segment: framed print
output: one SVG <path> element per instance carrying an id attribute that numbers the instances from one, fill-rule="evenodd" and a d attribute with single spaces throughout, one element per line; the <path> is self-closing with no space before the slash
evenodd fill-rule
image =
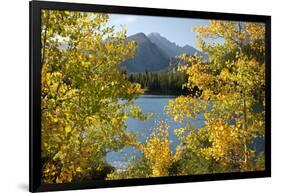
<path id="1" fill-rule="evenodd" d="M 30 192 L 83 189 L 201 181 L 266 177 L 271 177 L 271 30 L 271 16 L 204 12 L 148 8 L 143 8 L 37 1 L 30 1 Z"/>

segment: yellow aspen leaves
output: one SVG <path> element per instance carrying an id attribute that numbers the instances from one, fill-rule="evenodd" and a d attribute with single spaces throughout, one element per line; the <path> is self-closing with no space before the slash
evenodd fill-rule
<path id="1" fill-rule="evenodd" d="M 135 55 L 136 46 L 135 42 L 125 41 L 126 31 L 115 32 L 114 26 L 108 26 L 109 17 L 107 14 L 50 10 L 42 10 L 41 21 L 42 25 L 41 38 L 42 42 L 41 100 L 42 122 L 42 156 L 43 160 L 42 183 L 64 183 L 79 179 L 90 178 L 91 172 L 99 172 L 94 169 L 103 170 L 106 166 L 104 157 L 108 151 L 116 151 L 132 143 L 134 137 L 126 132 L 125 117 L 133 116 L 134 118 L 145 119 L 140 109 L 135 108 L 132 101 L 142 93 L 140 86 L 132 83 L 120 72 L 119 65 L 127 59 Z M 122 98 L 123 103 L 119 103 Z"/>
<path id="2" fill-rule="evenodd" d="M 71 132 L 71 126 L 69 125 L 68 124 L 65 128 L 65 132 L 67 133 Z"/>
<path id="3" fill-rule="evenodd" d="M 244 171 L 255 170 L 255 165 L 257 161 L 253 142 L 259 138 L 264 139 L 264 108 L 265 92 L 264 88 L 265 84 L 264 45 L 264 37 L 265 28 L 263 24 L 254 23 L 212 20 L 209 25 L 195 27 L 194 30 L 197 34 L 198 41 L 199 45 L 204 52 L 208 54 L 209 61 L 204 61 L 201 57 L 182 55 L 181 58 L 186 61 L 186 65 L 182 65 L 178 70 L 187 74 L 189 78 L 187 85 L 192 88 L 196 86 L 202 91 L 196 97 L 186 96 L 182 96 L 170 101 L 167 107 L 168 114 L 172 116 L 175 121 L 182 122 L 186 122 L 186 128 L 191 128 L 191 123 L 187 120 L 199 114 L 203 114 L 205 119 L 204 127 L 190 130 L 188 134 L 176 130 L 176 134 L 180 136 L 179 138 L 181 142 L 186 147 L 185 154 L 196 155 L 193 159 L 203 159 L 205 163 L 215 163 L 217 168 L 211 168 L 211 170 L 221 172 Z M 178 148 L 183 156 L 183 148 Z M 189 159 L 188 163 L 193 163 Z M 263 152 L 259 155 L 264 155 Z"/>

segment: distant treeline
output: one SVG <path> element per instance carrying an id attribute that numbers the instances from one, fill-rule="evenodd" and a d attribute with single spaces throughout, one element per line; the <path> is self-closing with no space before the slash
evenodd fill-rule
<path id="1" fill-rule="evenodd" d="M 181 86 L 188 81 L 188 77 L 184 74 L 179 72 L 151 72 L 145 71 L 147 72 L 137 73 L 129 73 L 128 76 L 129 81 L 141 84 L 141 88 L 145 90 L 146 93 L 172 94 L 179 95 L 183 94 L 185 95 L 190 94 L 192 93 L 190 89 L 184 88 Z"/>

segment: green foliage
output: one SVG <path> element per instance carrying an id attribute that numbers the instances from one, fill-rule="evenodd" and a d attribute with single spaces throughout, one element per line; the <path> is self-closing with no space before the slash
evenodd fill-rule
<path id="1" fill-rule="evenodd" d="M 128 80 L 132 82 L 138 83 L 140 84 L 142 89 L 149 93 L 157 92 L 159 93 L 182 94 L 187 93 L 187 89 L 182 86 L 186 81 L 187 83 L 187 77 L 184 73 L 169 71 L 171 72 L 162 71 L 164 72 L 152 72 L 136 73 L 132 73 L 128 74 Z"/>

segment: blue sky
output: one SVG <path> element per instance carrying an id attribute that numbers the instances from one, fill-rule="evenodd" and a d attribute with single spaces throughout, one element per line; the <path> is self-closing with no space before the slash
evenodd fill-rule
<path id="1" fill-rule="evenodd" d="M 139 32 L 143 32 L 147 35 L 152 32 L 158 32 L 169 40 L 181 46 L 188 44 L 189 45 L 197 48 L 195 39 L 196 35 L 192 30 L 193 27 L 199 25 L 208 25 L 210 20 L 198 19 L 177 18 L 167 17 L 143 16 L 132 15 L 118 14 L 110 14 L 109 25 L 115 25 L 117 30 L 119 29 L 121 25 L 124 25 L 127 30 L 127 36 L 132 35 Z"/>

